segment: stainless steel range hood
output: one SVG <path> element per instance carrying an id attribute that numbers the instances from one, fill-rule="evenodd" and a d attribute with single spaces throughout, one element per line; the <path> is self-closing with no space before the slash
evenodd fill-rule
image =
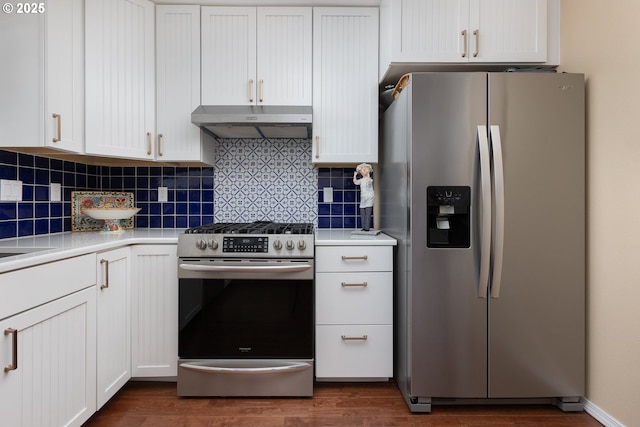
<path id="1" fill-rule="evenodd" d="M 191 119 L 192 123 L 204 129 L 218 138 L 311 138 L 312 112 L 312 107 L 308 106 L 215 106 L 201 105 L 192 112 Z"/>

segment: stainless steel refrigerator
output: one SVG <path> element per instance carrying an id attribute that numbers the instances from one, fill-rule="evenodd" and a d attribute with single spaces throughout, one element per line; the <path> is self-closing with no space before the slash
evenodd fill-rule
<path id="1" fill-rule="evenodd" d="M 395 271 L 395 313 L 396 335 L 395 378 L 412 412 L 430 412 L 432 403 L 553 402 L 565 410 L 582 410 L 580 398 L 585 390 L 585 110 L 584 75 L 546 72 L 412 73 L 409 83 L 381 117 L 381 160 L 379 171 L 381 229 L 398 240 Z"/>

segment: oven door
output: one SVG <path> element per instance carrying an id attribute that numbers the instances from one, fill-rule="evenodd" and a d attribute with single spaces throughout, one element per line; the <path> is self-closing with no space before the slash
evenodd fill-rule
<path id="1" fill-rule="evenodd" d="M 313 379 L 314 330 L 313 289 L 314 265 L 311 259 L 272 260 L 258 259 L 179 259 L 179 361 L 178 383 L 179 395 L 280 395 L 270 387 L 277 384 L 280 378 L 303 378 L 305 392 L 286 391 L 285 395 L 309 395 Z M 198 386 L 185 385 L 181 378 L 190 378 L 198 374 L 203 378 L 187 381 Z M 235 390 L 245 382 L 248 386 L 230 394 L 230 390 Z M 258 384 L 268 380 L 265 392 Z M 245 374 L 263 379 L 252 379 Z"/>

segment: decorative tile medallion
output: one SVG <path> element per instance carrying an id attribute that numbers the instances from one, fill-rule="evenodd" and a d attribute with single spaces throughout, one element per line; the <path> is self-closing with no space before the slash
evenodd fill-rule
<path id="1" fill-rule="evenodd" d="M 134 207 L 134 197 L 133 193 L 127 192 L 104 192 L 100 191 L 86 192 L 81 192 L 75 191 L 71 193 L 71 213 L 72 231 L 99 231 L 103 230 L 103 221 L 94 219 L 84 214 L 81 209 L 96 208 L 127 208 Z M 120 223 L 121 228 L 130 229 L 134 227 L 134 217 L 124 220 Z"/>
<path id="2" fill-rule="evenodd" d="M 215 207 L 214 216 L 215 222 L 251 222 L 259 220 L 267 220 L 281 222 L 308 222 L 317 223 L 317 185 L 318 173 L 311 160 L 312 146 L 309 139 L 226 139 L 218 141 L 216 165 L 214 169 L 214 193 Z"/>

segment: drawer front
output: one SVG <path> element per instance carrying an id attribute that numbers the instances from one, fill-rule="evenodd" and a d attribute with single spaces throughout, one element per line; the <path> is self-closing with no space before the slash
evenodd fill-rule
<path id="1" fill-rule="evenodd" d="M 388 378 L 393 376 L 393 325 L 323 325 L 316 327 L 316 377 L 321 378 Z"/>
<path id="2" fill-rule="evenodd" d="M 70 294 L 96 284 L 96 254 L 89 254 L 0 274 L 0 295 L 4 295 L 0 300 L 0 319 Z"/>
<path id="3" fill-rule="evenodd" d="M 379 272 L 373 273 L 360 272 L 356 273 L 317 273 L 316 278 L 316 324 L 393 324 L 393 278 L 391 272 Z"/>
<path id="4" fill-rule="evenodd" d="M 384 271 L 392 271 L 392 246 L 320 246 L 316 248 L 316 271 L 321 272 Z"/>

